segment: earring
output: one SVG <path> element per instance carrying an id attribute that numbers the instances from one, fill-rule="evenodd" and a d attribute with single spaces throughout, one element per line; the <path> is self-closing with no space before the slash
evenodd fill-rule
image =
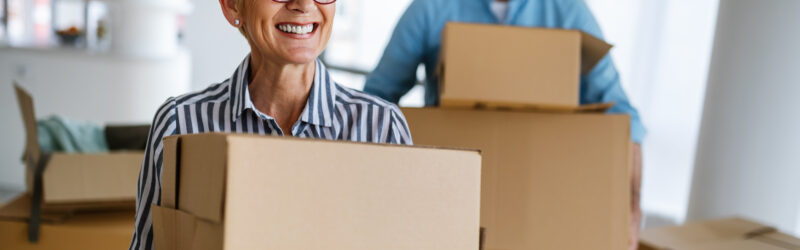
<path id="1" fill-rule="evenodd" d="M 240 23 L 239 19 L 235 19 L 235 22 L 234 22 L 236 26 L 240 25 Z"/>

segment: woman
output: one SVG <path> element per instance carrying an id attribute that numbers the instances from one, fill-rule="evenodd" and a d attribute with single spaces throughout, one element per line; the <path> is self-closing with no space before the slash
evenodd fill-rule
<path id="1" fill-rule="evenodd" d="M 168 99 L 157 112 L 155 116 L 138 185 L 137 206 L 135 230 L 130 249 L 151 249 L 153 236 L 150 214 L 151 203 L 160 204 L 160 173 L 162 161 L 162 138 L 170 135 L 212 132 L 238 132 L 380 143 L 413 144 L 405 119 L 397 107 L 378 98 L 340 86 L 332 81 L 323 64 L 316 59 L 325 48 L 331 33 L 335 9 L 334 0 L 219 0 L 224 14 L 230 24 L 240 29 L 251 47 L 251 53 L 237 68 L 229 80 L 213 85 L 202 91 Z"/>

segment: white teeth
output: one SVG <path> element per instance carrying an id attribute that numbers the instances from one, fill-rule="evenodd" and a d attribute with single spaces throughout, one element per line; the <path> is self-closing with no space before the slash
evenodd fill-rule
<path id="1" fill-rule="evenodd" d="M 283 25 L 278 25 L 277 28 L 282 31 L 289 33 L 301 34 L 305 34 L 309 33 L 313 31 L 313 24 L 303 25 L 303 26 L 287 24 L 281 24 Z"/>

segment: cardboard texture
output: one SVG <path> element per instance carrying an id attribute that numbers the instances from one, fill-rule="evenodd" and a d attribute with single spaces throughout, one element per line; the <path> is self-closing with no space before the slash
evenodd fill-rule
<path id="1" fill-rule="evenodd" d="M 740 218 L 729 218 L 718 220 L 690 223 L 683 226 L 649 229 L 640 233 L 640 249 L 647 250 L 698 250 L 702 249 L 719 250 L 749 250 L 753 249 L 766 250 L 777 250 L 800 249 L 800 239 L 779 232 L 774 228 L 752 221 Z"/>
<path id="2" fill-rule="evenodd" d="M 483 154 L 481 197 L 481 227 L 485 228 L 485 249 L 494 250 L 559 249 L 619 250 L 627 247 L 630 204 L 629 175 L 630 157 L 629 117 L 620 115 L 586 114 L 551 114 L 524 112 L 404 108 L 404 113 L 417 145 L 476 148 L 481 149 Z"/>
<path id="3" fill-rule="evenodd" d="M 167 137 L 165 143 L 165 157 L 162 175 L 162 205 L 153 209 L 154 240 L 159 249 L 441 249 L 478 249 L 480 192 L 480 153 L 475 151 L 369 144 L 247 135 L 201 134 Z"/>
<path id="4" fill-rule="evenodd" d="M 10 202 L 1 206 L 0 209 L 0 220 L 11 221 L 25 221 L 30 218 L 31 208 L 31 200 L 29 195 L 23 194 Z M 61 222 L 68 217 L 69 213 L 57 212 L 41 213 L 41 220 L 46 223 Z"/>
<path id="5" fill-rule="evenodd" d="M 30 199 L 27 195 L 23 195 L 0 209 L 0 249 L 29 250 L 47 250 L 51 249 L 66 250 L 91 250 L 126 249 L 130 243 L 132 232 L 134 215 L 132 211 L 122 212 L 109 212 L 85 214 L 43 214 L 43 221 L 41 225 L 39 242 L 35 244 L 29 243 L 27 234 L 28 226 L 26 220 L 29 216 L 29 209 Z"/>
<path id="6" fill-rule="evenodd" d="M 43 209 L 48 210 L 93 209 L 121 208 L 134 209 L 136 194 L 136 186 L 139 171 L 144 154 L 140 150 L 130 152 L 114 152 L 103 154 L 80 154 L 52 153 L 45 166 L 43 177 Z M 39 148 L 33 100 L 31 96 L 16 84 L 15 89 L 24 122 L 26 134 L 26 183 L 28 192 L 32 192 L 33 171 L 43 158 Z"/>
<path id="7" fill-rule="evenodd" d="M 592 69 L 608 52 L 612 46 L 593 36 L 574 30 L 566 30 L 463 23 L 451 23 L 446 24 L 442 37 L 442 45 L 439 70 L 441 107 L 495 107 L 522 106 L 543 109 L 573 109 L 579 107 L 579 95 L 580 75 Z"/>

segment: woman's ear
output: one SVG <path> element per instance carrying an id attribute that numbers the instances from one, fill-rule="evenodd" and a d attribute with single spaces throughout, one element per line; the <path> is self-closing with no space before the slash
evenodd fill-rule
<path id="1" fill-rule="evenodd" d="M 223 13 L 228 22 L 232 25 L 238 28 L 240 27 L 242 22 L 241 13 L 239 7 L 241 6 L 237 2 L 241 0 L 219 0 Z"/>

